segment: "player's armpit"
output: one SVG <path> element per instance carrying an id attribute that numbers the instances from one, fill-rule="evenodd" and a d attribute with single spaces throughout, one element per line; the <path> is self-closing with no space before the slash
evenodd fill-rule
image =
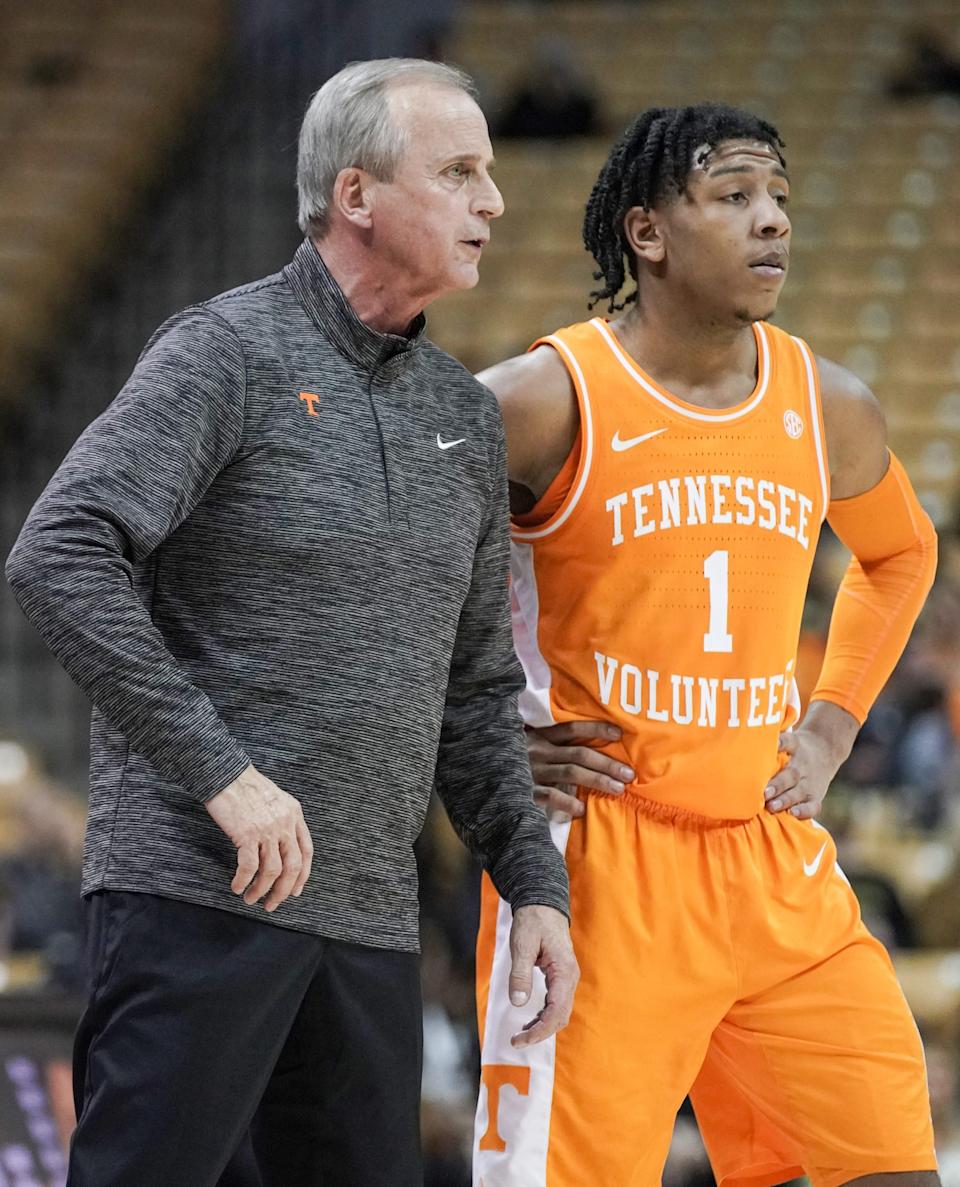
<path id="1" fill-rule="evenodd" d="M 832 502 L 827 516 L 833 529 L 853 555 L 836 597 L 822 672 L 811 699 L 832 701 L 862 722 L 895 667 L 932 584 L 936 573 L 937 545 L 935 529 L 917 499 L 902 465 L 891 453 L 889 468 L 881 481 L 861 495 Z"/>

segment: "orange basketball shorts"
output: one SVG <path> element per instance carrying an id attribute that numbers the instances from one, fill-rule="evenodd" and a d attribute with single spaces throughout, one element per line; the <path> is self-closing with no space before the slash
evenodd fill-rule
<path id="1" fill-rule="evenodd" d="M 678 1108 L 689 1092 L 718 1182 L 723 1187 L 768 1187 L 806 1172 L 815 1187 L 833 1187 L 870 1173 L 936 1169 L 922 1046 L 885 949 L 867 932 L 827 831 L 810 821 L 765 813 L 747 821 L 715 826 L 669 822 L 645 814 L 641 801 L 628 793 L 618 799 L 589 795 L 585 817 L 551 829 L 565 855 L 571 880 L 572 934 L 582 973 L 572 1020 L 554 1039 L 519 1052 L 508 1041 L 540 1005 L 516 1009 L 508 1001 L 510 911 L 485 880 L 478 950 L 478 998 L 482 1062 L 473 1156 L 474 1187 L 657 1187 Z"/>

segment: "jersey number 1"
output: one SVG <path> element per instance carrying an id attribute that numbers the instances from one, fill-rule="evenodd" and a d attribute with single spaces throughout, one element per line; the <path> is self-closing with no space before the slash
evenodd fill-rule
<path id="1" fill-rule="evenodd" d="M 729 554 L 727 550 L 716 550 L 704 560 L 704 574 L 709 584 L 710 611 L 709 616 L 709 629 L 703 638 L 703 647 L 705 652 L 732 652 L 732 636 L 728 631 Z"/>

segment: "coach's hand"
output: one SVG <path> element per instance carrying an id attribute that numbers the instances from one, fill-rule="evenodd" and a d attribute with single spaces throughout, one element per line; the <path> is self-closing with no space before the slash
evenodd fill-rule
<path id="1" fill-rule="evenodd" d="M 527 730 L 528 752 L 535 786 L 534 797 L 537 803 L 547 811 L 548 816 L 557 811 L 576 817 L 584 815 L 585 805 L 575 796 L 576 787 L 581 786 L 612 795 L 623 793 L 625 782 L 635 778 L 633 769 L 586 744 L 592 741 L 615 741 L 621 738 L 621 730 L 609 723 L 594 721 L 570 721 L 543 728 Z"/>
<path id="2" fill-rule="evenodd" d="M 509 981 L 509 997 L 514 1006 L 520 1007 L 528 1003 L 532 989 L 533 967 L 541 968 L 546 980 L 546 999 L 543 1008 L 510 1039 L 514 1047 L 529 1046 L 547 1039 L 568 1024 L 580 972 L 570 939 L 568 919 L 556 909 L 545 906 L 525 906 L 515 910 L 510 936 L 511 970 Z"/>
<path id="3" fill-rule="evenodd" d="M 773 813 L 789 810 L 792 816 L 802 819 L 818 816 L 828 789 L 840 766 L 848 756 L 859 728 L 859 723 L 852 715 L 829 701 L 813 702 L 799 727 L 780 735 L 779 752 L 788 757 L 785 765 L 770 781 L 764 792 L 767 810 Z"/>
<path id="4" fill-rule="evenodd" d="M 264 908 L 272 913 L 289 895 L 299 896 L 310 874 L 313 851 L 312 842 L 299 801 L 281 789 L 251 764 L 238 778 L 206 802 L 206 808 L 212 818 L 237 848 L 237 870 L 230 888 L 250 906 L 265 896 Z"/>

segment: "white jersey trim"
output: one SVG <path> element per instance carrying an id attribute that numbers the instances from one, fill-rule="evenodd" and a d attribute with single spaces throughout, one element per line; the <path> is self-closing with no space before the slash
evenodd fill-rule
<path id="1" fill-rule="evenodd" d="M 534 568 L 533 550 L 531 545 L 511 540 L 511 609 L 515 650 L 524 670 L 526 684 L 519 697 L 519 709 L 525 724 L 536 729 L 555 723 L 550 700 L 552 681 L 552 671 L 539 647 L 538 635 L 539 619 L 539 598 Z"/>
<path id="2" fill-rule="evenodd" d="M 747 415 L 757 407 L 765 396 L 770 377 L 770 351 L 765 331 L 760 323 L 753 323 L 758 345 L 758 383 L 754 393 L 747 403 L 727 411 L 699 412 L 672 399 L 653 385 L 624 350 L 608 326 L 602 319 L 596 318 L 591 321 L 604 338 L 619 363 L 649 396 L 675 413 L 686 418 L 708 423 L 725 423 L 737 420 Z"/>
<path id="3" fill-rule="evenodd" d="M 819 471 L 823 508 L 822 523 L 826 518 L 829 506 L 829 472 L 825 457 L 824 444 L 821 432 L 821 421 L 814 365 L 810 350 L 806 343 L 793 335 L 792 340 L 799 347 L 804 363 L 807 380 L 811 422 Z"/>
<path id="4" fill-rule="evenodd" d="M 580 477 L 558 517 L 541 528 L 529 529 L 513 526 L 512 535 L 514 539 L 522 541 L 536 540 L 552 534 L 567 521 L 579 502 L 584 490 L 591 469 L 594 443 L 593 418 L 588 387 L 578 360 L 566 344 L 556 336 L 552 335 L 542 339 L 560 353 L 577 379 L 583 412 L 581 417 L 583 438 L 583 456 Z"/>

